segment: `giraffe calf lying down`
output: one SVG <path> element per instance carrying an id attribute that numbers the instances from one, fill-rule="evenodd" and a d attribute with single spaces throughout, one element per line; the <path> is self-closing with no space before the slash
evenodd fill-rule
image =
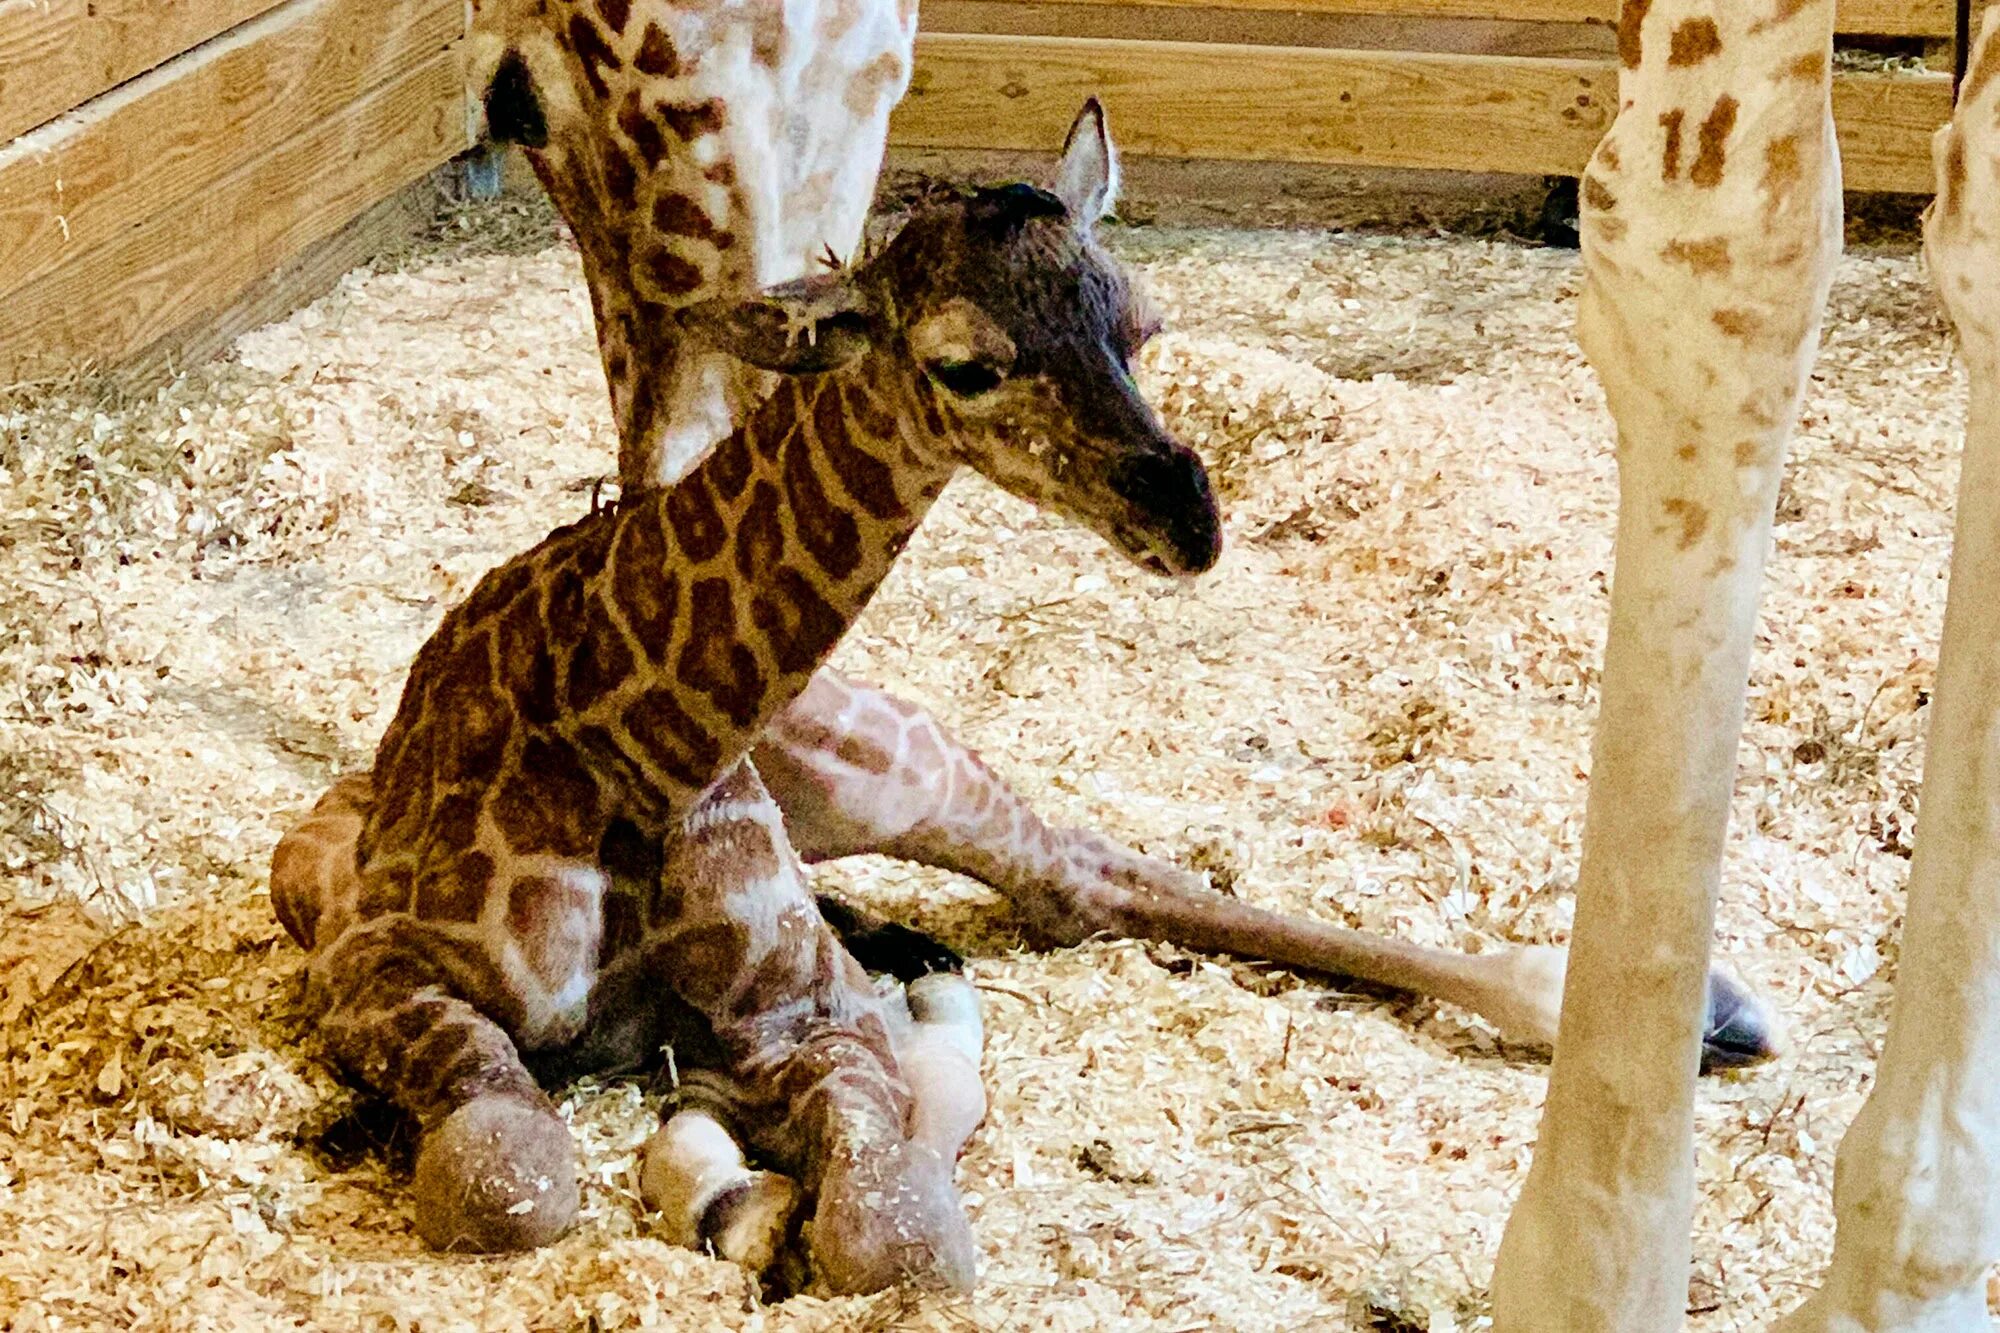
<path id="1" fill-rule="evenodd" d="M 422 1132 L 414 1189 L 418 1230 L 438 1247 L 494 1251 L 544 1244 L 567 1228 L 578 1206 L 573 1143 L 529 1066 L 614 1070 L 642 1065 L 666 1044 L 704 1076 L 646 1153 L 646 1194 L 681 1240 L 704 1240 L 761 1271 L 802 1258 L 825 1290 L 864 1293 L 903 1280 L 965 1288 L 974 1281 L 974 1244 L 951 1178 L 958 1151 L 980 1115 L 977 1011 L 962 980 L 917 980 L 905 999 L 873 981 L 816 908 L 801 863 L 873 850 L 966 872 L 1002 889 L 1044 943 L 1110 930 L 1344 974 L 1469 1005 L 1521 1040 L 1553 1040 L 1564 968 L 1560 950 L 1460 956 L 1274 915 L 1213 893 L 1197 877 L 1085 831 L 1051 829 L 920 711 L 822 667 L 952 475 L 968 465 L 1012 492 L 1089 525 L 1139 565 L 1166 574 L 1200 574 L 1219 557 L 1221 524 L 1203 467 L 1137 393 L 1129 363 L 1156 323 L 1091 233 L 1113 194 L 1112 147 L 1094 101 L 1073 128 L 1053 191 L 1010 185 L 919 210 L 881 251 L 851 270 L 680 313 L 692 335 L 786 377 L 781 388 L 681 481 L 583 518 L 487 575 L 420 650 L 371 772 L 339 781 L 274 853 L 271 896 L 287 931 L 310 952 L 307 997 L 332 1055 L 417 1120 Z M 1767 1059 L 1775 1043 L 1763 1008 L 1717 974 L 1706 1045 L 1719 1064 Z"/>

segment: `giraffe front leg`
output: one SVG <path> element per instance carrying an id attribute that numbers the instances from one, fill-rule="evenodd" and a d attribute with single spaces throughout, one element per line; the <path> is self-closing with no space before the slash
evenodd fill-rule
<path id="1" fill-rule="evenodd" d="M 1554 1044 L 1567 959 L 1562 949 L 1534 946 L 1471 955 L 1428 948 L 1262 909 L 1215 892 L 1197 875 L 1090 830 L 1050 825 L 929 713 L 874 686 L 823 669 L 761 739 L 755 756 L 802 855 L 814 861 L 876 852 L 969 875 L 1006 893 L 1038 944 L 1073 944 L 1100 933 L 1220 952 L 1378 984 L 1460 1005 L 1488 1019 L 1509 1041 L 1545 1048 Z M 1783 1048 L 1782 1026 L 1773 1011 L 1720 966 L 1710 975 L 1701 1050 L 1704 1069 L 1738 1068 L 1770 1060 Z M 906 973 L 884 956 L 881 967 L 912 977 L 937 958 L 892 939 L 890 945 L 916 965 Z"/>
<path id="2" fill-rule="evenodd" d="M 1774 6 L 1631 0 L 1621 19 L 1622 111 L 1582 179 L 1584 279 L 1578 329 L 1617 423 L 1620 499 L 1608 642 L 1561 1026 L 1533 1165 L 1502 1242 L 1493 1285 L 1496 1330 L 1648 1332 L 1682 1327 L 1689 1274 L 1694 1082 L 1717 883 L 1736 769 L 1748 664 L 1784 446 L 1796 416 L 1840 242 L 1839 172 L 1829 101 L 1833 0 Z"/>
<path id="3" fill-rule="evenodd" d="M 805 1231 L 813 1269 L 827 1288 L 842 1293 L 872 1292 L 902 1281 L 967 1289 L 975 1277 L 971 1232 L 952 1182 L 954 1160 L 910 1136 L 911 1095 L 899 1068 L 893 1031 L 897 1016 L 819 915 L 784 831 L 783 816 L 747 760 L 736 766 L 701 798 L 669 848 L 662 871 L 659 924 L 645 946 L 662 981 L 707 1018 L 721 1047 L 743 1125 L 755 1147 L 799 1181 L 814 1203 Z M 710 1150 L 682 1156 L 730 1175 L 737 1169 L 707 1135 Z"/>
<path id="4" fill-rule="evenodd" d="M 1991 1328 L 1986 1279 L 2000 1252 L 2000 319 L 2000 10 L 1988 10 L 1953 122 L 1936 139 L 1939 191 L 1924 224 L 1928 266 L 1958 334 L 1970 390 L 1949 595 L 1929 731 L 1930 741 L 1893 1013 L 1873 1092 L 1840 1146 L 1834 1187 L 1838 1224 L 1832 1264 L 1822 1290 L 1781 1326 L 1789 1333 L 1967 1333 Z"/>
<path id="5" fill-rule="evenodd" d="M 523 1250 L 549 1243 L 570 1226 L 579 1203 L 574 1144 L 568 1129 L 524 1067 L 513 1042 L 499 1025 L 463 997 L 443 960 L 458 955 L 459 947 L 407 916 L 393 914 L 351 929 L 311 961 L 307 1001 L 318 1013 L 323 1038 L 338 1061 L 363 1083 L 385 1094 L 418 1122 L 423 1134 L 413 1184 L 417 1229 L 434 1249 L 478 1252 Z"/>

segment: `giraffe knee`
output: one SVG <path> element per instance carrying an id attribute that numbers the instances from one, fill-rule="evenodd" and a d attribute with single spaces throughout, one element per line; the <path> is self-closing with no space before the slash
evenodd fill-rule
<path id="1" fill-rule="evenodd" d="M 579 1199 L 574 1143 L 566 1124 L 546 1105 L 510 1094 L 489 1094 L 463 1104 L 424 1136 L 413 1183 L 417 1229 L 430 1246 L 443 1251 L 488 1252 L 528 1250 L 550 1243 L 567 1230 L 576 1215 Z"/>

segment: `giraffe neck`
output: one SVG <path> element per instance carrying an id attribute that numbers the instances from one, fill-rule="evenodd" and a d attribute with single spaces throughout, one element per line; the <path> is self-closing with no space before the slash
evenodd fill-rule
<path id="1" fill-rule="evenodd" d="M 642 770 L 673 807 L 749 748 L 772 715 L 796 697 L 862 611 L 957 466 L 931 443 L 947 429 L 928 393 L 873 373 L 874 356 L 841 373 L 789 380 L 696 467 L 671 487 L 645 492 L 615 515 L 616 536 L 574 629 L 582 641 L 568 670 L 569 733 L 585 742 L 607 731 L 627 756 L 645 756 Z"/>

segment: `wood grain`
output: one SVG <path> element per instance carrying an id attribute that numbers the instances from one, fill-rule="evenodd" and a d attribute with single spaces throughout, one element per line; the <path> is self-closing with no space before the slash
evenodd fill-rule
<path id="1" fill-rule="evenodd" d="M 920 36 L 911 90 L 891 121 L 891 142 L 917 148 L 1053 150 L 1086 96 L 1101 96 L 1125 151 L 1138 155 L 1547 174 L 1578 174 L 1616 112 L 1617 66 L 1605 61 L 1413 53 L 1397 54 L 1127 40 L 931 34 Z M 1949 79 L 1933 76 L 1844 76 L 1836 80 L 1835 101 L 1849 188 L 1861 190 L 1929 190 L 1929 132 L 1949 114 Z"/>
<path id="2" fill-rule="evenodd" d="M 462 62 L 456 49 L 441 53 L 163 213 L 143 221 L 0 302 L 0 382 L 61 373 L 86 364 L 109 365 L 203 318 L 213 317 L 261 279 L 417 177 L 468 146 Z"/>
<path id="3" fill-rule="evenodd" d="M 82 103 L 276 5 L 280 0 L 0 0 L 0 140 L 8 139 Z"/>
<path id="4" fill-rule="evenodd" d="M 1438 19 L 1500 19 L 1533 21 L 1616 23 L 1620 8 L 1619 0 L 1039 0 L 1046 5 L 1181 8 L 1205 6 L 1331 14 L 1369 14 Z M 1878 35 L 1953 36 L 1955 11 L 1951 0 L 1841 0 L 1836 9 L 1836 26 L 1841 33 Z"/>
<path id="5" fill-rule="evenodd" d="M 0 295 L 27 285 L 53 269 L 183 200 L 210 183 L 316 125 L 373 87 L 396 79 L 430 59 L 463 34 L 462 0 L 293 0 L 0 148 Z"/>

